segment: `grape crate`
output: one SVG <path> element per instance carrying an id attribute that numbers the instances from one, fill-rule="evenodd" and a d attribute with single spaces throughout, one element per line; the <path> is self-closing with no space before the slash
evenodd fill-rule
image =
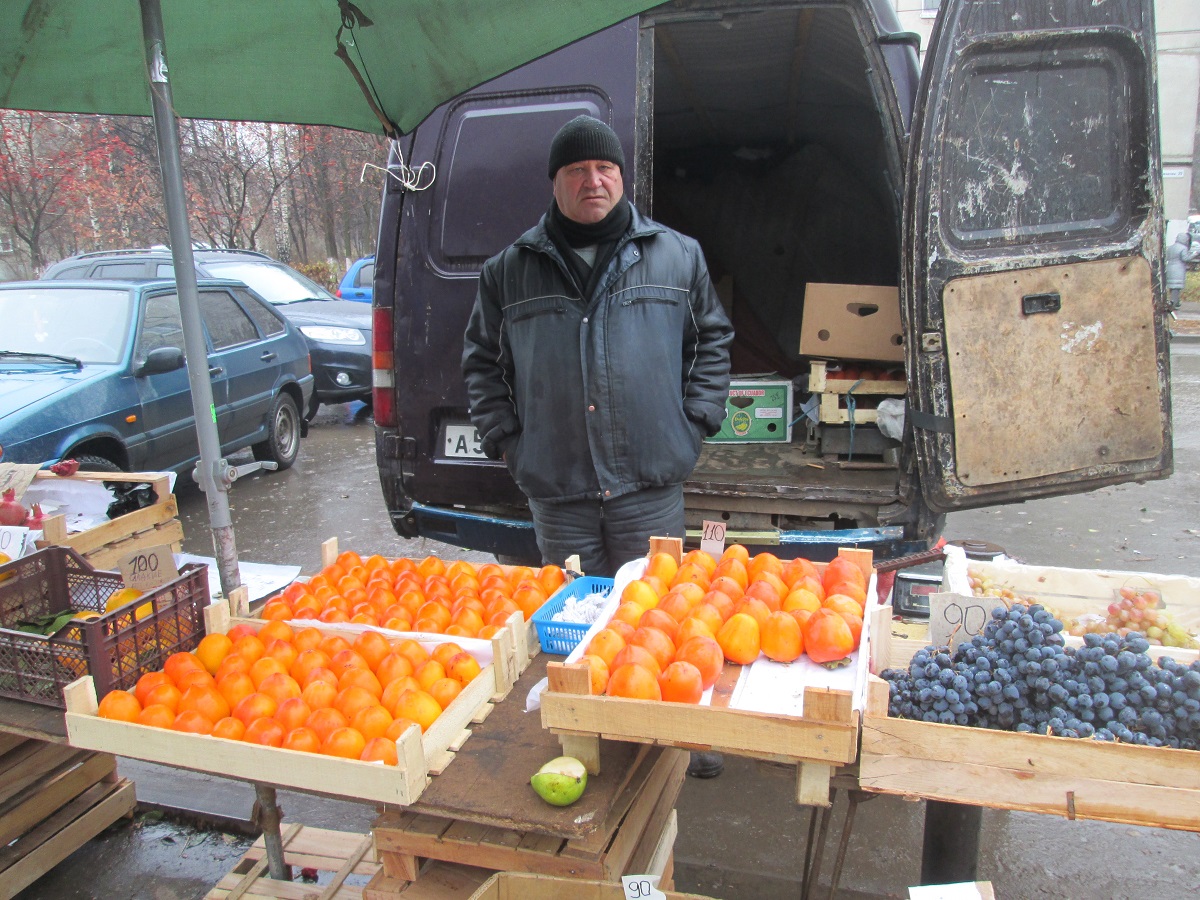
<path id="1" fill-rule="evenodd" d="M 1067 644 L 1060 619 L 1039 604 L 997 601 L 985 630 L 953 651 L 896 640 L 887 625 L 892 610 L 882 606 L 873 625 L 872 674 L 862 726 L 859 784 L 868 791 L 1124 823 L 1200 831 L 1200 728 L 1200 662 L 1185 663 L 1164 654 L 1152 656 L 1150 644 L 1139 633 L 1085 635 L 1077 646 Z"/>

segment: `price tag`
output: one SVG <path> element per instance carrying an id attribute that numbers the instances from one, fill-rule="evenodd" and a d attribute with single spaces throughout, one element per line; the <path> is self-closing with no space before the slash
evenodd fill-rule
<path id="1" fill-rule="evenodd" d="M 954 649 L 963 641 L 968 641 L 983 632 L 990 617 L 991 605 L 984 599 L 947 592 L 935 593 L 930 596 L 930 641 L 936 645 L 947 645 Z"/>
<path id="2" fill-rule="evenodd" d="M 725 550 L 726 527 L 724 522 L 718 521 L 704 520 L 702 529 L 700 549 L 717 559 L 721 557 Z"/>
<path id="3" fill-rule="evenodd" d="M 28 545 L 31 539 L 30 529 L 23 526 L 0 526 L 0 551 L 8 556 L 11 560 L 15 560 L 25 555 L 28 549 Z"/>
<path id="4" fill-rule="evenodd" d="M 147 592 L 155 589 L 178 577 L 178 570 L 170 547 L 165 545 L 137 551 L 128 554 L 119 561 L 118 568 L 124 583 L 128 587 Z"/>
<path id="5" fill-rule="evenodd" d="M 15 492 L 16 499 L 20 500 L 28 487 L 32 482 L 40 466 L 29 464 L 22 464 L 0 463 L 0 492 L 12 488 Z"/>
<path id="6" fill-rule="evenodd" d="M 622 886 L 625 900 L 665 900 L 665 894 L 657 889 L 658 876 L 642 875 L 623 875 L 622 880 Z"/>

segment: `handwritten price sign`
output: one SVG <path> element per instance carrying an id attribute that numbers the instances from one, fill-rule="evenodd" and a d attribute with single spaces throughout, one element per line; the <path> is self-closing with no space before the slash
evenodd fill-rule
<path id="1" fill-rule="evenodd" d="M 949 645 L 952 649 L 982 633 L 990 617 L 990 605 L 984 599 L 947 592 L 931 594 L 930 599 L 930 641 L 936 645 Z"/>
<path id="2" fill-rule="evenodd" d="M 119 561 L 118 567 L 125 585 L 145 592 L 153 590 L 177 578 L 179 573 L 170 547 L 165 545 L 144 550 L 135 551 L 127 555 Z"/>
<path id="3" fill-rule="evenodd" d="M 658 890 L 656 886 L 658 880 L 658 876 L 640 875 L 626 875 L 621 877 L 624 896 L 624 900 L 665 900 L 665 894 Z"/>
<path id="4" fill-rule="evenodd" d="M 720 521 L 704 520 L 702 529 L 700 549 L 718 559 L 724 554 L 726 535 L 726 524 Z"/>
<path id="5" fill-rule="evenodd" d="M 25 555 L 30 537 L 30 530 L 23 526 L 0 526 L 0 551 L 13 560 L 17 559 Z"/>

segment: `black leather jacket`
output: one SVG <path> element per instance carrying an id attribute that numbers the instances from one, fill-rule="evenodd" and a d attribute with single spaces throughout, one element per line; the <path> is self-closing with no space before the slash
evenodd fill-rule
<path id="1" fill-rule="evenodd" d="M 630 228 L 620 241 L 592 298 L 581 299 L 542 221 L 485 264 L 466 333 L 463 366 L 473 420 L 489 458 L 505 458 L 512 475 L 526 496 L 541 500 L 608 499 L 643 488 L 683 483 L 697 462 L 703 438 L 717 432 L 724 415 L 729 382 L 729 348 L 734 332 L 717 298 L 698 242 L 640 215 L 634 207 Z"/>

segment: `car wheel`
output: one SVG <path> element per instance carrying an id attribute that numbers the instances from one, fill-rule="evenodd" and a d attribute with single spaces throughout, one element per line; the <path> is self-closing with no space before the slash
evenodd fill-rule
<path id="1" fill-rule="evenodd" d="M 106 458 L 95 455 L 80 455 L 73 458 L 79 462 L 79 471 L 105 472 L 116 473 L 125 471 L 120 466 Z"/>
<path id="2" fill-rule="evenodd" d="M 282 393 L 277 396 L 272 409 L 268 425 L 268 436 L 266 440 L 252 446 L 253 456 L 260 461 L 274 461 L 280 470 L 290 468 L 298 456 L 301 437 L 301 420 L 295 401 L 287 393 Z"/>

